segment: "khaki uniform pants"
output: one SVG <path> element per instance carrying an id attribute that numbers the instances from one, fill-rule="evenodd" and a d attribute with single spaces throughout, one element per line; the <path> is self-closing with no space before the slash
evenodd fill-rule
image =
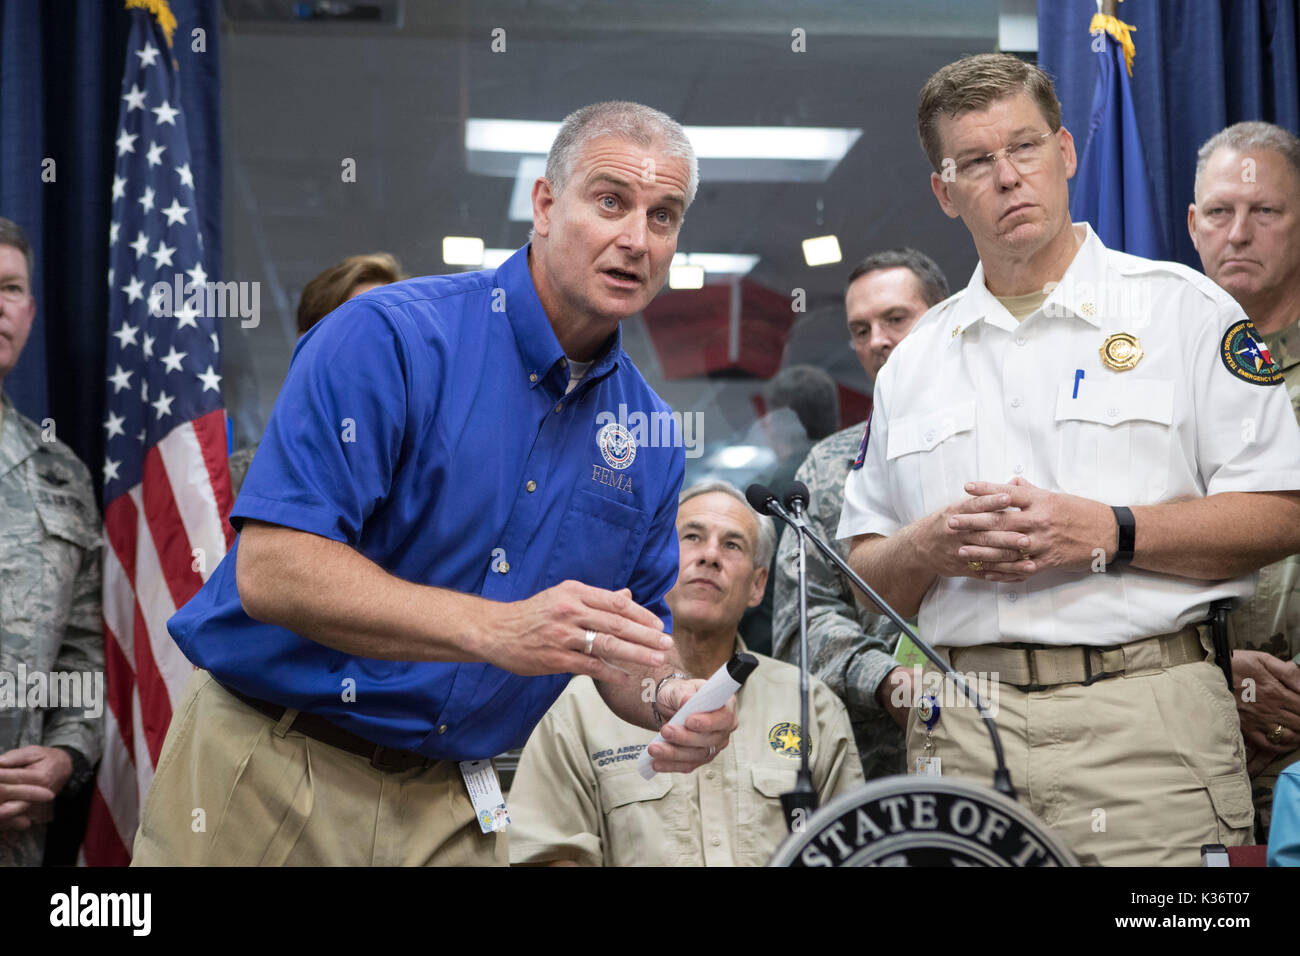
<path id="1" fill-rule="evenodd" d="M 346 865 L 494 865 L 507 859 L 494 834 L 482 835 L 457 765 L 453 760 L 388 775 L 375 769 L 364 758 L 286 730 L 295 712 L 290 711 L 278 724 L 229 695 L 206 671 L 195 671 L 171 722 L 134 845 L 133 865 Z"/>
<path id="2" fill-rule="evenodd" d="M 1251 840 L 1253 812 L 1237 713 L 1222 672 L 1211 662 L 1199 662 L 1104 679 L 1089 686 L 1069 684 L 1027 694 L 1007 684 L 991 684 L 999 705 L 993 714 L 1019 801 L 1054 831 L 1085 865 L 1162 866 L 1199 866 L 1201 844 L 1242 845 Z M 951 682 L 944 681 L 933 738 L 944 776 L 962 777 L 991 787 L 994 762 L 991 742 L 981 719 Z M 913 707 L 907 726 L 907 771 L 913 774 L 927 734 Z M 927 663 L 922 687 L 930 691 L 939 686 L 939 674 Z"/>

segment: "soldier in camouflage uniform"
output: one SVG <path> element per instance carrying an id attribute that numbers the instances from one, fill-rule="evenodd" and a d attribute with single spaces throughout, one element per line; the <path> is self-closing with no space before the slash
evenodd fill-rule
<path id="1" fill-rule="evenodd" d="M 901 725 L 884 704 L 896 677 L 912 669 L 900 666 L 893 656 L 900 632 L 887 617 L 867 611 L 857 603 L 847 577 L 814 549 L 808 549 L 808 649 L 810 672 L 831 687 L 846 704 L 867 779 L 902 773 L 905 748 Z M 948 296 L 947 281 L 933 260 L 913 249 L 893 249 L 866 258 L 850 274 L 846 291 L 846 310 L 851 343 L 867 374 L 873 381 L 890 353 L 927 309 Z M 846 478 L 859 455 L 866 423 L 860 423 L 824 439 L 813 448 L 795 476 L 810 489 L 807 518 L 812 529 L 832 544 L 847 562 L 851 540 L 836 540 Z M 773 635 L 773 656 L 798 664 L 797 538 L 786 529 L 781 538 L 775 567 Z"/>
<path id="2" fill-rule="evenodd" d="M 1237 123 L 1212 137 L 1198 152 L 1195 201 L 1189 209 L 1189 229 L 1207 275 L 1235 297 L 1261 334 L 1273 360 L 1280 366 L 1292 405 L 1300 422 L 1300 205 L 1300 140 L 1285 130 L 1266 122 Z M 1259 842 L 1266 842 L 1275 782 L 1282 769 L 1300 760 L 1300 582 L 1300 554 L 1261 568 L 1255 595 L 1232 612 L 1234 682 L 1252 782 Z"/>
<path id="3" fill-rule="evenodd" d="M 100 625 L 100 526 L 88 471 L 75 455 L 0 396 L 0 865 L 40 865 L 55 795 L 87 784 L 101 752 L 104 654 Z M 15 366 L 36 312 L 30 289 L 31 255 L 23 233 L 10 220 L 0 219 L 0 381 Z M 32 675 L 73 674 L 80 687 L 87 687 L 81 675 L 89 673 L 99 699 L 80 698 L 77 706 L 53 706 L 61 701 L 35 696 Z"/>

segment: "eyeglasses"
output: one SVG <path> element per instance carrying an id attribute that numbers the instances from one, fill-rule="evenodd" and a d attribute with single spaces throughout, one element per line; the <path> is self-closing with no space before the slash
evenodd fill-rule
<path id="1" fill-rule="evenodd" d="M 1045 141 L 1058 130 L 1052 130 L 1007 146 L 994 152 L 966 159 L 956 165 L 957 176 L 964 181 L 975 183 L 986 181 L 995 173 L 999 159 L 1006 158 L 1021 175 L 1033 173 L 1041 167 L 1048 150 Z"/>
<path id="2" fill-rule="evenodd" d="M 16 282 L 11 282 L 0 286 L 0 299 L 10 303 L 19 303 L 26 299 L 29 293 L 26 286 Z"/>

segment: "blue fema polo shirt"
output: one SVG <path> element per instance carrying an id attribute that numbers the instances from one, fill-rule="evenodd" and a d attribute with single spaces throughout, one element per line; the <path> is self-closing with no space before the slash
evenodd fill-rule
<path id="1" fill-rule="evenodd" d="M 525 246 L 497 270 L 413 279 L 369 292 L 344 304 L 302 338 L 232 515 L 291 527 L 346 543 L 400 578 L 504 601 L 521 600 L 569 578 L 611 590 L 624 587 L 672 628 L 664 598 L 677 576 L 676 503 L 684 471 L 684 451 L 676 429 L 656 429 L 649 442 L 616 421 L 620 407 L 665 420 L 669 409 L 645 382 L 615 336 L 579 386 L 568 395 L 563 353 L 532 285 Z M 188 658 L 224 683 L 248 695 L 316 714 L 376 743 L 452 760 L 488 758 L 523 743 L 570 676 L 520 677 L 483 663 L 417 663 L 358 658 L 245 615 L 235 584 L 239 540 L 198 594 L 169 620 L 169 630 Z M 355 680 L 355 702 L 344 700 L 347 679 Z"/>

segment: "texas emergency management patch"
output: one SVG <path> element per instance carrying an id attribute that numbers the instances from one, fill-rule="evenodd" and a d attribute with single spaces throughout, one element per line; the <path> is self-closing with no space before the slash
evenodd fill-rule
<path id="1" fill-rule="evenodd" d="M 801 756 L 801 730 L 800 725 L 792 722 L 780 722 L 769 729 L 768 742 L 773 751 L 782 756 L 797 758 Z M 813 744 L 810 738 L 809 743 L 809 755 L 811 759 Z"/>
<path id="2" fill-rule="evenodd" d="M 1256 385 L 1269 386 L 1280 384 L 1284 379 L 1281 369 L 1249 319 L 1234 324 L 1226 332 L 1220 346 L 1220 356 L 1227 370 L 1236 377 Z"/>
<path id="3" fill-rule="evenodd" d="M 637 446 L 635 441 L 628 429 L 617 423 L 611 422 L 602 427 L 597 435 L 597 443 L 606 462 L 610 468 L 620 470 L 628 468 L 635 459 Z"/>
<path id="4" fill-rule="evenodd" d="M 852 465 L 852 470 L 860 470 L 863 466 L 868 445 L 869 440 L 871 416 L 869 415 L 857 456 Z"/>

